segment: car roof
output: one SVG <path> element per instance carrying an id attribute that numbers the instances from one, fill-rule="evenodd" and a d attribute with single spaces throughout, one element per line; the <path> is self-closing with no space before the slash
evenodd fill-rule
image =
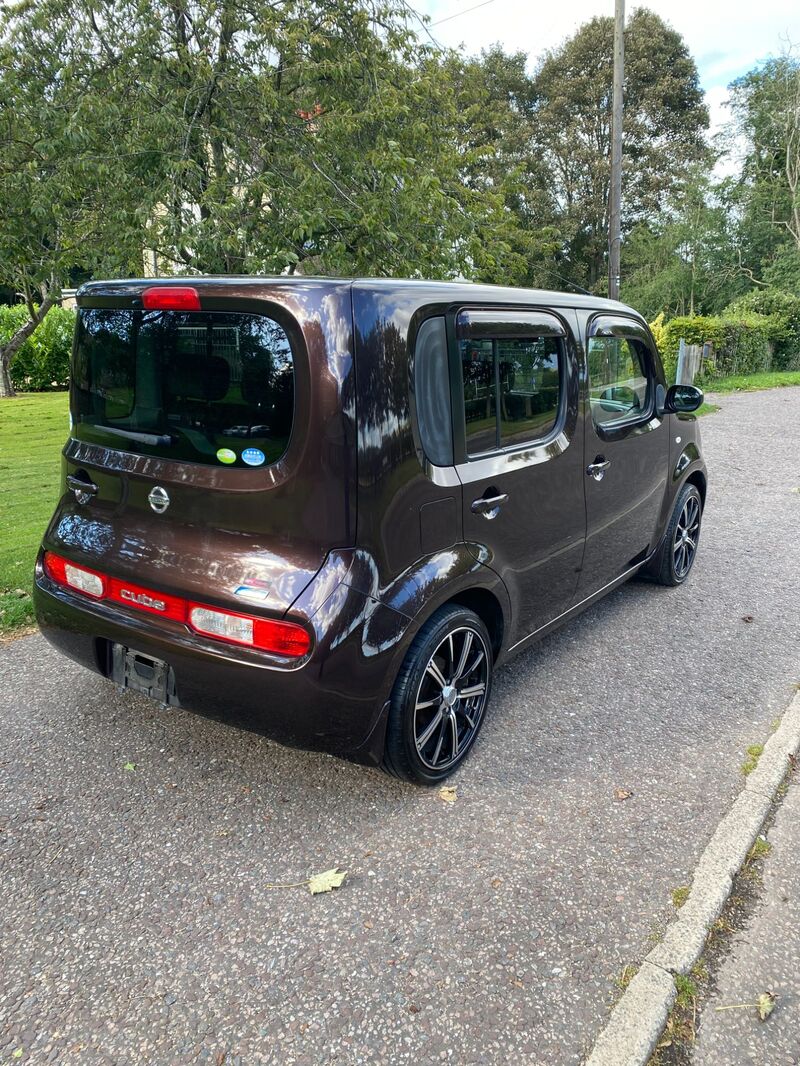
<path id="1" fill-rule="evenodd" d="M 296 275 L 265 276 L 257 275 L 189 275 L 158 278 L 116 279 L 90 281 L 81 286 L 76 295 L 95 295 L 132 288 L 165 285 L 226 285 L 262 287 L 279 286 L 283 288 L 300 287 L 332 287 L 349 286 L 363 292 L 384 293 L 401 289 L 409 294 L 417 292 L 421 301 L 452 302 L 456 301 L 493 303 L 580 308 L 640 315 L 631 308 L 620 302 L 588 294 L 549 290 L 509 287 L 470 282 L 466 280 L 448 281 L 379 277 L 331 277 Z"/>

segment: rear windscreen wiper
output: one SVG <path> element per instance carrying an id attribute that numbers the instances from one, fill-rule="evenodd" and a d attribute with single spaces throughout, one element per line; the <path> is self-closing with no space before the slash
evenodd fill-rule
<path id="1" fill-rule="evenodd" d="M 167 434 L 159 435 L 122 429 L 114 427 L 102 426 L 103 431 L 145 444 L 152 446 L 171 446 L 174 442 L 174 436 Z"/>

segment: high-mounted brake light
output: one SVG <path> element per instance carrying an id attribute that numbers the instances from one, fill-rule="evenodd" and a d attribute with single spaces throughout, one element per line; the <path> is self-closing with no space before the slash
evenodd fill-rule
<path id="1" fill-rule="evenodd" d="M 311 650 L 311 635 L 299 624 L 226 611 L 104 575 L 76 564 L 48 550 L 42 559 L 45 572 L 53 582 L 97 599 L 103 599 L 185 624 L 196 633 L 228 643 L 246 646 L 290 658 L 301 658 Z"/>
<path id="2" fill-rule="evenodd" d="M 183 286 L 154 286 L 143 291 L 142 296 L 143 307 L 148 310 L 198 311 L 201 309 L 199 294 L 196 288 Z"/>

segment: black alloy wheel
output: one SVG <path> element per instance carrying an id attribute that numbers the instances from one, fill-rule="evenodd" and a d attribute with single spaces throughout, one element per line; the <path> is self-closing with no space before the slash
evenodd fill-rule
<path id="1" fill-rule="evenodd" d="M 673 587 L 684 583 L 688 577 L 697 556 L 703 512 L 702 496 L 694 483 L 686 483 L 679 492 L 661 544 L 648 564 L 641 572 L 641 576 L 660 584 Z"/>
<path id="2" fill-rule="evenodd" d="M 421 629 L 412 644 L 394 687 L 389 714 L 384 765 L 387 770 L 404 779 L 426 784 L 436 784 L 449 775 L 462 761 L 473 744 L 483 723 L 491 690 L 493 654 L 487 628 L 476 614 L 457 605 L 442 607 Z"/>
<path id="3" fill-rule="evenodd" d="M 699 498 L 691 493 L 686 499 L 680 513 L 673 537 L 673 566 L 676 578 L 683 581 L 691 568 L 696 554 L 699 538 L 701 515 L 701 507 Z"/>

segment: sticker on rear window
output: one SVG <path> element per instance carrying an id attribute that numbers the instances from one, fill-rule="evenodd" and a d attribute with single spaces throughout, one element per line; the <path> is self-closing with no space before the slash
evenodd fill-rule
<path id="1" fill-rule="evenodd" d="M 252 466 L 258 466 L 263 464 L 266 458 L 264 452 L 257 448 L 251 447 L 243 450 L 241 457 L 245 464 Z"/>
<path id="2" fill-rule="evenodd" d="M 230 464 L 235 462 L 237 457 L 235 452 L 228 448 L 221 448 L 216 452 L 216 456 L 219 461 L 226 464 Z"/>

